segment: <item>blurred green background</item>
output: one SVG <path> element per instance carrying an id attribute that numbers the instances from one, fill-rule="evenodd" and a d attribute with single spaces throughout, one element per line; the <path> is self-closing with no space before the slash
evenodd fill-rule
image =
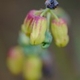
<path id="1" fill-rule="evenodd" d="M 60 6 L 64 8 L 67 12 L 69 15 L 71 19 L 71 25 L 69 27 L 69 31 L 70 41 L 67 47 L 63 48 L 57 48 L 56 45 L 55 47 L 53 42 L 51 46 L 49 49 L 53 56 L 53 61 L 54 59 L 53 63 L 55 72 L 54 71 L 53 77 L 45 79 L 42 80 L 80 80 L 80 0 L 58 0 L 60 4 Z M 0 0 L 0 80 L 23 80 L 21 76 L 15 77 L 17 76 L 12 75 L 8 70 L 6 64 L 6 58 L 8 49 L 12 46 L 15 46 L 17 43 L 18 33 L 25 17 L 28 11 L 32 9 L 38 9 L 45 8 L 44 3 L 45 0 Z"/>

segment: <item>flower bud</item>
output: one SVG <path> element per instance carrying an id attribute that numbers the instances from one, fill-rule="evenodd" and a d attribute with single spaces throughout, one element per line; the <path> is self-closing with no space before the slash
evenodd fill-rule
<path id="1" fill-rule="evenodd" d="M 20 73 L 22 70 L 23 58 L 24 58 L 23 55 L 21 48 L 18 46 L 16 47 L 15 47 L 11 49 L 10 50 L 8 54 L 7 61 L 7 65 L 11 73 L 15 74 L 16 75 L 20 74 Z"/>
<path id="2" fill-rule="evenodd" d="M 30 37 L 30 41 L 32 45 L 36 45 L 42 43 L 43 42 L 45 38 L 45 34 L 47 26 L 47 22 L 46 18 L 38 16 L 36 16 L 33 21 L 32 25 L 33 27 Z"/>
<path id="3" fill-rule="evenodd" d="M 66 24 L 65 23 L 62 19 L 59 19 L 59 21 L 55 20 L 52 22 L 51 27 L 52 32 L 55 42 L 57 46 L 62 47 L 66 46 L 69 41 L 68 33 L 68 29 Z"/>
<path id="4" fill-rule="evenodd" d="M 26 17 L 22 26 L 22 31 L 28 35 L 29 36 L 31 32 L 32 28 L 32 26 L 31 25 L 33 20 L 36 15 L 35 14 L 36 10 L 33 10 L 29 12 Z"/>
<path id="5" fill-rule="evenodd" d="M 25 79 L 30 80 L 36 80 L 40 79 L 42 75 L 41 71 L 42 67 L 42 64 L 40 58 L 36 57 L 37 56 L 33 57 L 35 56 L 32 56 L 28 57 L 24 64 L 23 71 L 23 75 Z"/>

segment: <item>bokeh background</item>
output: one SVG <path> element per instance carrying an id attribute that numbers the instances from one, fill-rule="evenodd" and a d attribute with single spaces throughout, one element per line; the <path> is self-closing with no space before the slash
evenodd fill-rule
<path id="1" fill-rule="evenodd" d="M 65 10 L 69 15 L 71 19 L 71 25 L 69 27 L 69 31 L 70 41 L 67 47 L 63 48 L 57 48 L 54 44 L 53 42 L 51 46 L 49 49 L 52 54 L 54 59 L 53 63 L 54 73 L 52 77 L 48 79 L 49 78 L 45 79 L 42 80 L 80 80 L 80 0 L 58 0 L 60 4 L 60 6 L 64 8 Z M 10 73 L 7 68 L 6 63 L 6 58 L 8 49 L 12 46 L 13 46 L 17 45 L 18 33 L 25 17 L 28 11 L 32 9 L 36 9 L 45 8 L 44 3 L 45 0 L 0 0 L 0 80 L 22 80 L 24 79 L 20 76 L 15 76 Z"/>

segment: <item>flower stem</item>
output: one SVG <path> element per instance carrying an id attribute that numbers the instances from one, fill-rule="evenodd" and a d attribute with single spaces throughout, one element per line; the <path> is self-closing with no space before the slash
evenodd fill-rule
<path id="1" fill-rule="evenodd" d="M 40 16 L 44 16 L 48 11 L 50 9 L 46 8 L 42 13 Z"/>
<path id="2" fill-rule="evenodd" d="M 47 31 L 49 31 L 50 24 L 51 20 L 51 15 L 49 11 L 47 14 Z"/>
<path id="3" fill-rule="evenodd" d="M 41 11 L 36 11 L 36 15 L 40 15 L 44 10 L 39 10 Z"/>
<path id="4" fill-rule="evenodd" d="M 56 20 L 59 21 L 59 20 L 55 13 L 50 10 L 51 13 Z"/>

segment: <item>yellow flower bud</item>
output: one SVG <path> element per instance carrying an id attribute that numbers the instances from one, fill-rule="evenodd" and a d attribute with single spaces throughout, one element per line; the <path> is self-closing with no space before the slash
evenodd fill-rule
<path id="1" fill-rule="evenodd" d="M 35 16 L 36 10 L 31 10 L 27 15 L 22 26 L 23 27 L 21 27 L 23 32 L 27 34 L 25 35 L 28 35 L 29 36 L 31 32 L 32 28 L 32 26 L 31 25 L 33 20 L 36 15 Z"/>
<path id="2" fill-rule="evenodd" d="M 62 47 L 66 46 L 69 41 L 68 33 L 68 29 L 66 23 L 61 19 L 58 20 L 60 21 L 55 20 L 52 22 L 51 27 L 52 32 L 55 42 L 57 46 Z"/>
<path id="3" fill-rule="evenodd" d="M 22 70 L 23 62 L 24 59 L 22 50 L 21 49 L 18 45 L 17 47 L 15 47 L 11 49 L 10 50 L 8 54 L 7 61 L 7 65 L 11 73 L 15 74 L 16 75 L 20 74 Z"/>
<path id="4" fill-rule="evenodd" d="M 43 42 L 45 38 L 45 34 L 47 26 L 47 22 L 46 18 L 38 16 L 36 17 L 35 17 L 32 25 L 33 27 L 30 37 L 30 41 L 32 45 L 36 45 L 42 43 Z"/>
<path id="5" fill-rule="evenodd" d="M 29 57 L 28 57 L 24 64 L 23 71 L 23 75 L 26 80 L 36 80 L 40 79 L 42 75 L 41 71 L 42 67 L 42 64 L 40 58 L 39 58 L 35 56 L 31 56 Z"/>

